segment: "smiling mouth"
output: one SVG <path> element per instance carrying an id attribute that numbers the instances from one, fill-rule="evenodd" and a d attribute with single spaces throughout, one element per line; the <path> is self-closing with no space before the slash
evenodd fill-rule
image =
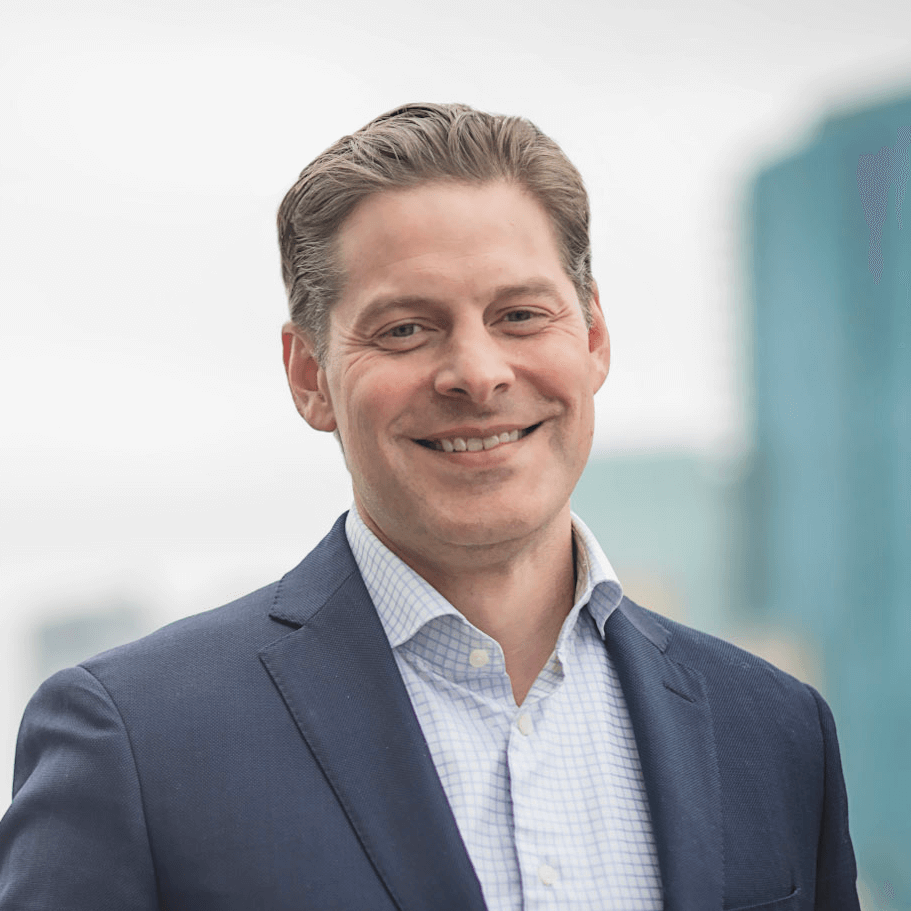
<path id="1" fill-rule="evenodd" d="M 544 422 L 540 422 L 524 429 L 506 432 L 486 437 L 457 437 L 435 440 L 427 440 L 419 439 L 414 441 L 427 449 L 449 453 L 458 452 L 476 452 L 493 449 L 499 446 L 518 441 L 536 430 Z"/>

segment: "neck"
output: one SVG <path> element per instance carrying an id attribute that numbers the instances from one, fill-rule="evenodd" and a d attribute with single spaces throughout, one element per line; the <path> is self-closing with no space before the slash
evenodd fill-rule
<path id="1" fill-rule="evenodd" d="M 392 550 L 446 598 L 468 621 L 499 643 L 503 650 L 516 704 L 521 704 L 534 681 L 551 656 L 564 621 L 574 603 L 575 563 L 569 509 L 552 527 L 542 529 L 534 539 L 510 546 L 463 548 L 457 550 L 449 561 L 441 562 L 437 553 L 432 563 L 422 559 L 420 554 L 404 553 L 393 545 L 370 523 L 371 530 Z"/>

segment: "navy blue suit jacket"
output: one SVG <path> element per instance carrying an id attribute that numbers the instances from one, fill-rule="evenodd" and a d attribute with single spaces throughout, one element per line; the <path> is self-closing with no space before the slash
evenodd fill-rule
<path id="1" fill-rule="evenodd" d="M 39 690 L 26 711 L 18 744 L 13 803 L 0 824 L 0 910 L 14 911 L 217 911 L 483 911 L 484 899 L 385 636 L 347 544 L 342 517 L 318 547 L 281 581 L 217 610 L 187 619 L 54 676 Z M 606 624 L 606 641 L 629 705 L 649 797 L 668 911 L 747 908 L 768 911 L 857 911 L 854 856 L 848 833 L 846 799 L 833 718 L 817 692 L 740 649 L 657 616 L 625 599 Z"/>

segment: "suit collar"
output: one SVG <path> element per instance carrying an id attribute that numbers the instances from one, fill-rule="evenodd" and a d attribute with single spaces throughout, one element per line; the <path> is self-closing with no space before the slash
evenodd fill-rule
<path id="1" fill-rule="evenodd" d="M 698 911 L 721 907 L 723 890 L 722 829 L 719 777 L 712 720 L 701 673 L 671 659 L 672 632 L 651 615 L 625 597 L 606 623 L 605 642 L 619 677 L 633 726 L 649 801 L 663 883 L 665 911 Z"/>
<path id="2" fill-rule="evenodd" d="M 403 911 L 423 911 L 428 907 L 448 911 L 484 911 L 481 890 L 387 640 L 347 544 L 343 515 L 320 545 L 280 583 L 269 615 L 296 629 L 260 651 L 261 658 L 392 898 Z"/>
<path id="3" fill-rule="evenodd" d="M 485 906 L 478 883 L 387 640 L 347 543 L 343 515 L 323 541 L 278 585 L 270 616 L 295 629 L 259 654 L 380 875 L 402 911 L 421 911 L 428 906 L 443 911 L 483 911 Z M 647 791 L 663 881 L 665 911 L 700 911 L 721 906 L 723 886 L 720 786 L 712 722 L 701 673 L 671 658 L 673 635 L 669 627 L 625 597 L 604 624 L 605 642 L 617 671 L 633 726 Z"/>

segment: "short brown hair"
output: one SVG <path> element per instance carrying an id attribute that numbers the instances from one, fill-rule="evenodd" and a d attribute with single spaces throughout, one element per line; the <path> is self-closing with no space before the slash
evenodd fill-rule
<path id="1" fill-rule="evenodd" d="M 476 184 L 499 180 L 514 182 L 532 195 L 546 211 L 553 223 L 564 270 L 575 288 L 588 326 L 591 322 L 592 281 L 588 197 L 580 174 L 556 143 L 525 118 L 484 113 L 462 104 L 415 103 L 399 107 L 378 117 L 353 134 L 339 140 L 307 166 L 283 200 L 277 214 L 282 267 L 292 321 L 312 338 L 318 363 L 324 363 L 328 344 L 329 312 L 341 293 L 344 277 L 338 260 L 336 239 L 345 220 L 362 200 L 378 192 L 407 188 L 433 181 L 452 181 Z"/>

